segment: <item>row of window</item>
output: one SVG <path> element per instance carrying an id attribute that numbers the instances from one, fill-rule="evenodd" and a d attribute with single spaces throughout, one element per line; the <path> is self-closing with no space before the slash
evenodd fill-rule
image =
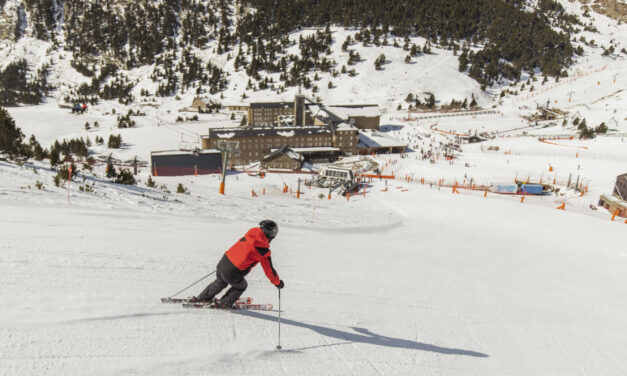
<path id="1" fill-rule="evenodd" d="M 284 142 L 287 139 L 283 137 L 277 138 L 266 138 L 258 137 L 260 138 L 244 139 L 238 141 L 242 144 L 260 143 L 265 144 L 271 144 L 279 142 L 280 143 Z M 293 138 L 289 138 L 289 141 L 294 142 L 329 141 L 330 141 L 329 137 L 295 137 Z"/>

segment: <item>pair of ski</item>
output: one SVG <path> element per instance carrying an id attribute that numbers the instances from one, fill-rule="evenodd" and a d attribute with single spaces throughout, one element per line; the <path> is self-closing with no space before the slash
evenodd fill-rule
<path id="1" fill-rule="evenodd" d="M 162 303 L 178 304 L 179 302 L 185 308 L 200 308 L 221 309 L 230 310 L 231 308 L 228 309 L 222 308 L 216 305 L 215 302 L 195 302 L 190 298 L 161 298 Z M 251 296 L 245 298 L 241 298 L 236 301 L 233 309 L 248 310 L 252 310 L 269 311 L 273 309 L 273 304 L 253 304 Z"/>

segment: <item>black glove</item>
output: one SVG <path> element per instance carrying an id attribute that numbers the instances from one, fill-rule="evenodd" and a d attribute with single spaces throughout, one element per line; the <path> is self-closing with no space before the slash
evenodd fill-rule
<path id="1" fill-rule="evenodd" d="M 285 288 L 284 287 L 284 283 L 281 279 L 278 285 L 274 285 L 279 289 Z"/>

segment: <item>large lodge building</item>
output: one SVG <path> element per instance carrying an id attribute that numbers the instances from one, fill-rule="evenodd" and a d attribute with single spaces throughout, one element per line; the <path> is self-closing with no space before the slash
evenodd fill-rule
<path id="1" fill-rule="evenodd" d="M 358 130 L 344 124 L 334 128 L 330 126 L 307 126 L 236 128 L 220 128 L 210 129 L 208 136 L 202 137 L 202 149 L 217 149 L 219 140 L 235 141 L 239 142 L 239 154 L 231 158 L 232 163 L 236 165 L 248 164 L 254 162 L 259 161 L 275 149 L 279 149 L 285 146 L 292 148 L 298 148 L 298 152 L 309 157 L 304 160 L 308 162 L 334 162 L 340 155 L 352 155 L 357 153 L 357 145 L 359 141 Z"/>
<path id="2" fill-rule="evenodd" d="M 251 103 L 248 109 L 248 121 L 246 126 L 229 128 L 211 128 L 207 136 L 202 136 L 202 149 L 216 149 L 220 140 L 239 142 L 239 154 L 230 156 L 230 160 L 233 165 L 243 165 L 260 161 L 266 156 L 279 149 L 287 147 L 304 157 L 304 162 L 332 162 L 338 159 L 340 155 L 354 155 L 358 153 L 359 129 L 379 129 L 380 109 L 375 105 L 326 106 L 309 100 L 301 95 L 296 95 L 294 102 L 279 102 Z"/>
<path id="3" fill-rule="evenodd" d="M 303 163 L 327 163 L 336 161 L 341 156 L 380 152 L 401 152 L 405 150 L 405 144 L 379 132 L 381 114 L 377 105 L 326 105 L 312 101 L 299 93 L 292 102 L 272 102 L 252 103 L 248 106 L 241 104 L 229 106 L 230 111 L 247 111 L 247 122 L 245 126 L 225 128 L 210 128 L 207 135 L 201 137 L 201 151 L 188 155 L 182 152 L 153 153 L 153 173 L 182 175 L 194 170 L 194 174 L 210 173 L 219 161 L 212 159 L 211 168 L 205 166 L 203 161 L 217 153 L 222 141 L 237 142 L 239 151 L 229 155 L 229 166 L 244 166 L 259 161 L 264 168 L 299 170 Z M 201 100 L 194 100 L 193 105 L 200 106 Z"/>

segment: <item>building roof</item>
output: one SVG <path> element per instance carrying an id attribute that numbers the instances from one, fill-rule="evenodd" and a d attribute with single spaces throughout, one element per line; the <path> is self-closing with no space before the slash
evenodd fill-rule
<path id="1" fill-rule="evenodd" d="M 268 161 L 273 160 L 281 156 L 281 155 L 285 155 L 291 159 L 294 160 L 303 162 L 304 158 L 304 157 L 287 146 L 284 146 L 279 149 L 277 149 L 273 151 L 269 154 L 263 157 L 262 161 Z"/>
<path id="2" fill-rule="evenodd" d="M 621 198 L 614 195 L 608 194 L 601 194 L 600 197 L 607 202 L 610 202 L 615 203 L 621 205 L 625 205 L 626 203 L 625 201 L 621 200 Z"/>
<path id="3" fill-rule="evenodd" d="M 257 127 L 245 128 L 241 127 L 235 128 L 210 128 L 208 136 L 203 136 L 203 138 L 238 138 L 261 137 L 268 137 L 281 136 L 287 138 L 297 136 L 328 135 L 332 134 L 331 130 L 327 127 L 313 126 L 301 126 L 295 127 Z"/>
<path id="4" fill-rule="evenodd" d="M 325 107 L 339 117 L 346 119 L 353 117 L 381 117 L 381 112 L 377 104 L 364 104 L 362 105 L 329 105 Z"/>
<path id="5" fill-rule="evenodd" d="M 258 102 L 254 103 L 250 103 L 250 107 L 251 109 L 264 108 L 280 108 L 289 107 L 293 108 L 294 104 L 294 102 Z"/>
<path id="6" fill-rule="evenodd" d="M 351 125 L 344 122 L 342 122 L 340 123 L 335 125 L 335 129 L 339 131 L 352 130 L 358 131 L 357 130 L 359 129 L 356 127 Z"/>
<path id="7" fill-rule="evenodd" d="M 161 151 L 155 151 L 151 152 L 151 156 L 167 156 L 182 155 L 205 154 L 218 154 L 222 152 L 216 149 L 203 149 L 201 150 L 197 150 L 196 152 L 192 151 L 173 150 Z"/>
<path id="8" fill-rule="evenodd" d="M 348 119 L 343 119 L 327 109 L 323 105 L 319 104 L 307 104 L 306 107 L 309 112 L 310 112 L 311 116 L 318 119 L 322 122 L 326 124 L 340 123 Z"/>
<path id="9" fill-rule="evenodd" d="M 291 148 L 294 152 L 308 154 L 306 153 L 327 152 L 340 152 L 340 148 L 330 147 L 303 147 L 301 148 Z M 280 150 L 278 149 L 271 149 L 271 151 Z"/>
<path id="10" fill-rule="evenodd" d="M 385 133 L 372 129 L 359 130 L 359 140 L 358 147 L 405 147 L 408 145 L 392 137 Z"/>

